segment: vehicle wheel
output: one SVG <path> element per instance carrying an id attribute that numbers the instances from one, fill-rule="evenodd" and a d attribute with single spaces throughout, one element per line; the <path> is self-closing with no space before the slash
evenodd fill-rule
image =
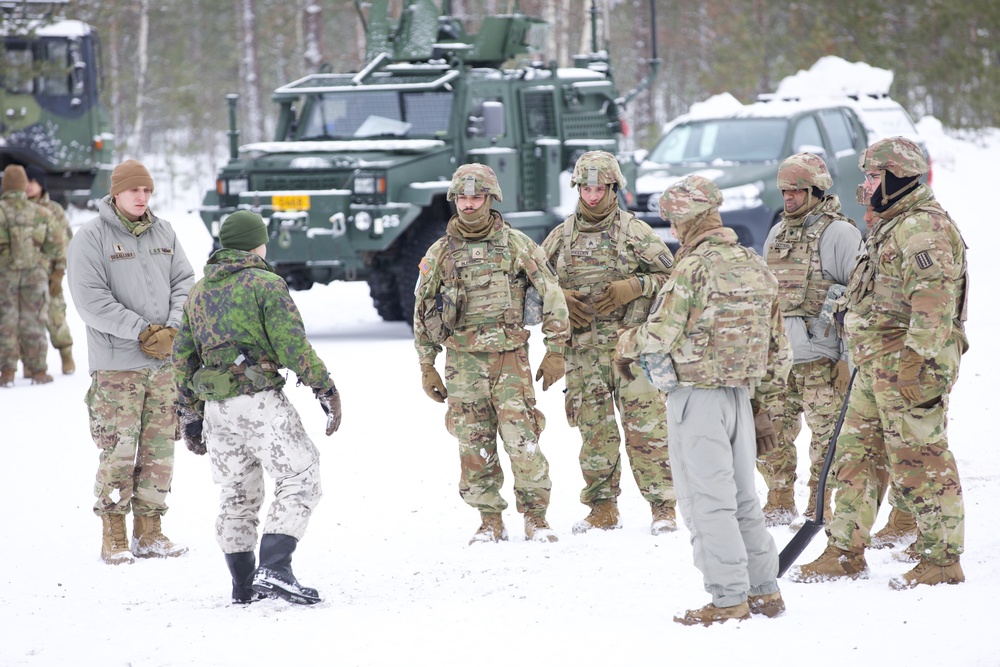
<path id="1" fill-rule="evenodd" d="M 367 280 L 373 304 L 378 314 L 383 320 L 388 322 L 405 320 L 401 305 L 396 275 L 386 270 L 376 269 L 371 272 Z"/>
<path id="2" fill-rule="evenodd" d="M 447 213 L 442 214 L 431 208 L 415 222 L 415 228 L 412 235 L 406 239 L 397 257 L 393 271 L 395 275 L 403 319 L 412 327 L 415 301 L 414 291 L 419 274 L 419 264 L 429 247 L 444 235 L 448 218 Z"/>

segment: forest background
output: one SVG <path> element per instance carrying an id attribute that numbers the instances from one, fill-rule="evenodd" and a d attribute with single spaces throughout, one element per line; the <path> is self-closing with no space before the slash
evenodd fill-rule
<path id="1" fill-rule="evenodd" d="M 910 2 L 873 2 L 869 0 L 699 0 L 655 0 L 659 77 L 630 103 L 625 116 L 632 130 L 624 149 L 651 148 L 665 123 L 711 95 L 728 91 L 744 104 L 773 89 L 779 81 L 828 54 L 894 71 L 891 93 L 916 119 L 932 114 L 950 129 L 1000 128 L 1000 0 L 914 0 Z M 355 71 L 364 66 L 364 32 L 352 0 L 71 0 L 60 12 L 95 26 L 103 42 L 104 101 L 111 113 L 118 156 L 168 155 L 182 159 L 197 159 L 210 175 L 225 156 L 227 120 L 226 93 L 239 93 L 240 143 L 271 139 L 275 117 L 269 95 L 278 86 L 328 66 L 333 71 Z M 568 67 L 574 54 L 592 50 L 589 0 L 450 0 L 451 11 L 474 33 L 481 16 L 518 10 L 550 21 L 547 51 L 538 58 Z M 650 54 L 650 0 L 597 0 L 600 48 L 608 50 L 619 91 L 628 91 L 647 73 Z M 396 17 L 406 0 L 389 0 L 390 14 Z"/>

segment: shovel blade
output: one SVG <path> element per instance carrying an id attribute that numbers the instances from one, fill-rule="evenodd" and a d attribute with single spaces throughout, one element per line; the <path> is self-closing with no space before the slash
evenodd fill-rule
<path id="1" fill-rule="evenodd" d="M 777 575 L 779 579 L 791 566 L 802 553 L 816 535 L 824 528 L 825 521 L 807 520 L 805 523 L 782 550 L 779 555 L 779 569 Z"/>

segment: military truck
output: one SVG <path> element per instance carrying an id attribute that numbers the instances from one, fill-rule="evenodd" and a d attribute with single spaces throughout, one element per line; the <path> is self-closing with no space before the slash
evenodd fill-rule
<path id="1" fill-rule="evenodd" d="M 596 3 L 590 4 L 593 52 L 575 57 L 571 67 L 535 61 L 504 69 L 505 62 L 541 51 L 548 24 L 518 12 L 483 17 L 477 34 L 468 34 L 462 22 L 431 0 L 408 2 L 399 17 L 390 18 L 385 0 L 356 5 L 367 35 L 366 66 L 356 73 L 315 73 L 277 88 L 273 96 L 279 113 L 274 140 L 237 147 L 235 96 L 230 95 L 230 160 L 218 173 L 216 187 L 205 196 L 200 214 L 216 240 L 222 221 L 238 208 L 259 212 L 269 224 L 268 260 L 294 290 L 338 280 L 367 280 L 375 309 L 384 320 L 411 322 L 418 263 L 426 249 L 442 235 L 451 212 L 445 196 L 453 171 L 467 161 L 488 164 L 497 174 L 504 196 L 499 208 L 512 225 L 539 241 L 575 207 L 576 195 L 569 187 L 569 172 L 580 154 L 597 148 L 617 154 L 623 129 L 623 106 L 640 88 L 623 97 L 616 90 L 607 53 L 597 49 Z M 621 157 L 625 172 L 635 174 L 635 162 Z M 643 86 L 655 75 L 655 56 Z"/>
<path id="2" fill-rule="evenodd" d="M 100 102 L 102 79 L 98 33 L 89 25 L 77 20 L 59 20 L 45 13 L 33 13 L 31 8 L 39 6 L 48 11 L 59 2 L 0 4 L 3 35 L 0 56 L 0 170 L 8 164 L 37 165 L 46 171 L 49 196 L 64 205 L 71 204 L 84 208 L 109 192 L 112 164 L 113 136 L 107 111 Z"/>

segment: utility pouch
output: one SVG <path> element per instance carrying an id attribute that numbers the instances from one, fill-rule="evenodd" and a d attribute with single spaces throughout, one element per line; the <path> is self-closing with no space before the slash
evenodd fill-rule
<path id="1" fill-rule="evenodd" d="M 195 372 L 189 384 L 189 388 L 202 400 L 221 400 L 231 396 L 235 383 L 235 376 L 227 369 L 211 367 L 202 368 Z"/>
<path id="2" fill-rule="evenodd" d="M 524 301 L 523 325 L 527 326 L 533 326 L 542 323 L 543 301 L 535 287 L 529 285 L 526 291 Z"/>
<path id="3" fill-rule="evenodd" d="M 461 313 L 463 292 L 459 286 L 455 285 L 442 285 L 438 296 L 440 303 L 439 309 L 441 313 L 441 319 L 445 327 L 450 330 L 454 330 L 458 324 Z"/>
<path id="4" fill-rule="evenodd" d="M 638 361 L 652 385 L 661 391 L 667 393 L 676 389 L 679 385 L 671 356 L 663 353 L 641 354 Z"/>
<path id="5" fill-rule="evenodd" d="M 836 315 L 846 309 L 846 297 L 847 287 L 840 284 L 833 284 L 827 291 L 826 295 L 817 318 L 828 327 L 836 323 Z"/>
<path id="6" fill-rule="evenodd" d="M 261 365 L 247 366 L 244 371 L 244 375 L 253 385 L 255 389 L 260 390 L 269 389 L 275 385 L 265 373 Z"/>

